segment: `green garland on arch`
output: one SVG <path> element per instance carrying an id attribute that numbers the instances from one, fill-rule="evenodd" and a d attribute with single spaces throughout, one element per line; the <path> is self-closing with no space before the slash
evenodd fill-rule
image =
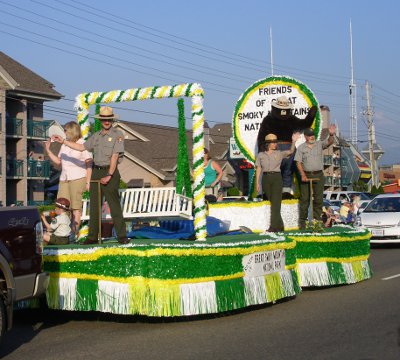
<path id="1" fill-rule="evenodd" d="M 94 133 L 101 130 L 101 123 L 98 117 L 100 111 L 100 107 L 101 107 L 100 103 L 98 103 L 96 104 L 95 115 L 95 119 L 93 129 L 93 133 Z"/>
<path id="2" fill-rule="evenodd" d="M 192 197 L 192 190 L 189 160 L 187 145 L 186 132 L 185 124 L 184 105 L 184 100 L 179 98 L 178 103 L 178 127 L 179 131 L 178 140 L 178 154 L 177 165 L 176 188 L 176 193 L 183 194 L 184 189 L 186 196 Z"/>

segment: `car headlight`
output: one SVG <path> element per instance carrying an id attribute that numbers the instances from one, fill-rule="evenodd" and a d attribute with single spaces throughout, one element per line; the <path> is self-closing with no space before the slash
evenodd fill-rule
<path id="1" fill-rule="evenodd" d="M 354 226 L 362 226 L 362 221 L 360 216 L 356 216 L 354 223 Z"/>

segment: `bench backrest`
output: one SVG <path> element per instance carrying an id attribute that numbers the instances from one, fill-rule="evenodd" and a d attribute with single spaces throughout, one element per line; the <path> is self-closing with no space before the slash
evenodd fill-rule
<path id="1" fill-rule="evenodd" d="M 124 189 L 119 190 L 120 194 L 121 206 L 124 218 L 173 218 L 180 217 L 192 219 L 192 199 L 176 193 L 175 187 L 164 187 L 162 188 L 146 188 Z M 82 220 L 89 220 L 89 200 L 83 200 Z M 110 211 L 107 203 L 103 200 L 102 219 L 111 219 Z"/>

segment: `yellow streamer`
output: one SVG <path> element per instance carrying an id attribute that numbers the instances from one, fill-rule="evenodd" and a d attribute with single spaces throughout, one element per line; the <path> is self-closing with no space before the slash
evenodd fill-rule
<path id="1" fill-rule="evenodd" d="M 150 87 L 143 89 L 142 95 L 140 95 L 139 99 L 142 100 L 144 100 L 148 98 L 151 93 L 151 92 L 153 89 L 153 87 Z"/>
<path id="2" fill-rule="evenodd" d="M 177 97 L 182 95 L 184 88 L 185 90 L 186 84 L 182 84 L 178 86 L 175 90 L 174 98 L 175 97 Z"/>
<path id="3" fill-rule="evenodd" d="M 170 87 L 168 86 L 162 86 L 159 90 L 158 94 L 157 95 L 158 98 L 160 98 L 164 97 L 164 95 L 166 92 Z"/>
<path id="4" fill-rule="evenodd" d="M 112 91 L 108 92 L 104 98 L 103 97 L 103 102 L 108 103 L 110 102 L 115 98 L 117 91 L 113 90 L 115 91 Z"/>
<path id="5" fill-rule="evenodd" d="M 298 263 L 315 263 L 325 262 L 346 263 L 350 263 L 354 261 L 361 261 L 369 259 L 369 255 L 362 255 L 364 256 L 348 257 L 337 258 L 327 257 L 318 258 L 306 259 L 296 259 L 297 264 Z"/>
<path id="6" fill-rule="evenodd" d="M 161 286 L 177 285 L 193 283 L 198 283 L 214 281 L 218 281 L 234 279 L 241 278 L 244 276 L 244 272 L 239 272 L 234 274 L 209 277 L 191 278 L 170 279 L 166 280 L 147 278 L 141 276 L 127 277 L 110 277 L 102 275 L 91 274 L 71 273 L 50 273 L 50 278 L 69 278 L 85 280 L 98 280 L 117 282 L 122 283 L 126 283 L 131 285 L 140 284 L 145 284 L 150 287 Z"/>
<path id="7" fill-rule="evenodd" d="M 289 235 L 287 236 L 294 239 L 298 242 L 349 242 L 365 240 L 369 240 L 371 236 L 370 232 L 369 234 L 362 235 L 355 237 L 351 237 L 329 236 L 301 236 Z"/>
<path id="8" fill-rule="evenodd" d="M 256 252 L 280 249 L 293 249 L 296 244 L 295 240 L 291 242 L 278 242 L 256 245 L 244 248 L 239 247 L 227 248 L 205 248 L 197 249 L 193 248 L 189 249 L 171 249 L 159 248 L 148 250 L 139 250 L 128 248 L 101 248 L 93 253 L 87 254 L 50 255 L 44 255 L 44 262 L 63 262 L 86 261 L 95 261 L 105 256 L 134 256 L 141 257 L 164 256 L 174 256 L 178 257 L 183 256 L 226 256 L 247 255 Z"/>

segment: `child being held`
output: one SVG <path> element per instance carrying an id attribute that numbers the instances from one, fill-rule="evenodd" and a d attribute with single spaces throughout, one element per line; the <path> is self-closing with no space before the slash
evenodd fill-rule
<path id="1" fill-rule="evenodd" d="M 58 198 L 55 203 L 55 212 L 57 216 L 49 224 L 46 218 L 43 214 L 41 216 L 42 220 L 46 227 L 47 231 L 48 232 L 43 235 L 43 239 L 46 245 L 65 245 L 69 243 L 69 237 L 71 233 L 71 221 L 69 212 L 70 210 L 70 201 L 65 198 Z"/>

